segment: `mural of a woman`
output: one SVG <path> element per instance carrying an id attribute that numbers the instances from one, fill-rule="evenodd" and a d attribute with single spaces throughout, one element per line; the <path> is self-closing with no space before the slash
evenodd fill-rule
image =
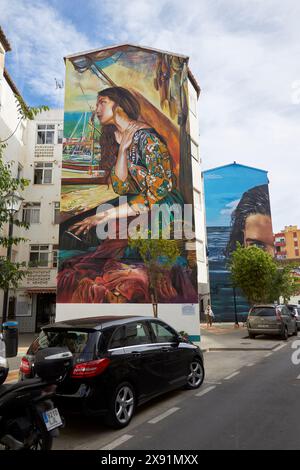
<path id="1" fill-rule="evenodd" d="M 149 214 L 154 204 L 171 206 L 178 203 L 182 207 L 185 201 L 177 187 L 177 180 L 173 165 L 173 160 L 165 140 L 154 128 L 140 118 L 141 114 L 139 102 L 128 89 L 121 87 L 110 87 L 98 93 L 96 108 L 96 114 L 101 126 L 101 168 L 107 171 L 109 180 L 116 195 L 115 199 L 107 201 L 112 207 L 106 211 L 97 212 L 97 207 L 82 213 L 61 224 L 61 237 L 60 246 L 65 250 L 78 249 L 82 248 L 82 241 L 86 245 L 97 247 L 93 253 L 68 258 L 62 263 L 58 277 L 58 302 L 64 302 L 149 302 L 148 281 L 146 269 L 141 260 L 133 259 L 127 244 L 127 240 L 98 240 L 96 234 L 96 226 L 123 217 L 135 218 L 145 211 Z M 170 273 L 164 273 L 164 283 L 168 285 L 168 296 L 161 294 L 160 301 L 171 302 L 185 301 L 197 302 L 197 293 L 189 278 L 187 261 L 182 255 Z M 119 204 L 120 195 L 127 196 L 127 202 Z"/>
<path id="2" fill-rule="evenodd" d="M 99 92 L 96 107 L 96 114 L 103 129 L 102 137 L 100 142 L 103 156 L 101 163 L 101 168 L 109 168 L 113 187 L 116 194 L 128 196 L 128 203 L 118 207 L 118 217 L 135 216 L 144 211 L 149 211 L 152 205 L 164 203 L 170 206 L 175 203 L 183 205 L 183 199 L 176 187 L 176 180 L 172 167 L 172 160 L 165 141 L 157 132 L 146 123 L 139 120 L 140 110 L 138 101 L 127 89 L 120 87 L 113 87 Z M 98 224 L 106 223 L 111 219 L 115 220 L 116 216 L 115 208 L 98 214 L 90 215 L 70 226 L 75 235 L 86 234 L 90 229 Z"/>

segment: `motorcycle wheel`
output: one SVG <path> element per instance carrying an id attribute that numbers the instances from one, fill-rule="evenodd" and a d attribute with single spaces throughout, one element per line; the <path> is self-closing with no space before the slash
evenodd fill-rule
<path id="1" fill-rule="evenodd" d="M 35 429 L 36 437 L 30 445 L 25 445 L 25 449 L 28 450 L 51 450 L 53 442 L 52 434 L 48 432 L 43 423 L 44 422 L 40 421 L 35 424 Z"/>

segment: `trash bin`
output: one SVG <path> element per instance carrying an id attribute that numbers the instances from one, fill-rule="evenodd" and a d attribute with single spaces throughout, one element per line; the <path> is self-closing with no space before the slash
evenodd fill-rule
<path id="1" fill-rule="evenodd" d="M 6 349 L 6 357 L 9 358 L 16 357 L 18 353 L 18 323 L 13 321 L 9 321 L 4 323 L 3 323 L 2 327 L 3 333 L 3 338 L 5 343 Z"/>

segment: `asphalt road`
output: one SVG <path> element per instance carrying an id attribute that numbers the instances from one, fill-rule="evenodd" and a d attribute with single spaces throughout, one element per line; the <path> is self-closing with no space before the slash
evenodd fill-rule
<path id="1" fill-rule="evenodd" d="M 66 416 L 67 426 L 61 433 L 60 438 L 55 441 L 54 449 L 100 449 L 133 450 L 139 449 L 152 450 L 166 450 L 239 449 L 300 449 L 300 403 L 298 398 L 300 391 L 300 366 L 295 366 L 292 362 L 292 344 L 298 338 L 290 338 L 288 342 L 280 345 L 278 350 L 271 353 L 261 352 L 231 352 L 227 351 L 210 353 L 205 355 L 206 369 L 206 381 L 198 391 L 176 391 L 159 398 L 140 408 L 128 427 L 118 431 L 108 430 L 100 420 L 73 416 Z"/>

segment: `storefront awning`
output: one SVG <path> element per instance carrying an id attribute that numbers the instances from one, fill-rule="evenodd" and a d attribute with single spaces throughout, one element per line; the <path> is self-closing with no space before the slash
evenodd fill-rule
<path id="1" fill-rule="evenodd" d="M 52 293 L 56 294 L 56 288 L 43 288 L 39 287 L 41 288 L 30 288 L 26 289 L 26 292 L 29 294 L 39 294 L 48 293 Z"/>

